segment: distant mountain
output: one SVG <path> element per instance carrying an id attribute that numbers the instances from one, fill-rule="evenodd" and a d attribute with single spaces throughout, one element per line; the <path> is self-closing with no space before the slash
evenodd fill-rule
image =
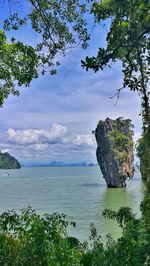
<path id="1" fill-rule="evenodd" d="M 93 163 L 79 162 L 70 162 L 72 163 L 68 162 L 52 161 L 48 163 L 23 163 L 22 166 L 25 167 L 62 167 L 67 166 L 65 167 L 70 166 L 93 166 L 98 165 Z"/>
<path id="2" fill-rule="evenodd" d="M 16 158 L 12 156 L 8 153 L 7 152 L 5 153 L 0 152 L 0 169 L 17 169 L 21 168 L 21 166 L 17 159 Z"/>

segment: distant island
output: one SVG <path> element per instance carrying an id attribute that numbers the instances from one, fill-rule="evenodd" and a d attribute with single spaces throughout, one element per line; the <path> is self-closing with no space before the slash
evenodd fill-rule
<path id="1" fill-rule="evenodd" d="M 16 158 L 12 156 L 8 153 L 7 152 L 3 153 L 0 151 L 0 169 L 20 169 L 21 167 L 21 165 L 20 164 Z"/>
<path id="2" fill-rule="evenodd" d="M 60 167 L 75 166 L 93 166 L 97 165 L 97 163 L 93 163 L 79 162 L 66 162 L 54 161 L 50 161 L 52 162 L 44 163 L 41 162 L 37 163 L 39 162 L 35 163 L 22 163 L 22 166 L 25 167 Z"/>

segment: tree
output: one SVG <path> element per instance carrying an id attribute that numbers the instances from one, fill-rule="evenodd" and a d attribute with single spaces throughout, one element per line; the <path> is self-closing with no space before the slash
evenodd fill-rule
<path id="1" fill-rule="evenodd" d="M 103 212 L 103 215 L 107 218 L 116 220 L 122 229 L 122 235 L 119 239 L 115 241 L 108 235 L 106 239 L 106 244 L 103 244 L 102 237 L 98 235 L 94 224 L 91 224 L 91 232 L 89 240 L 90 247 L 87 243 L 82 243 L 76 238 L 68 235 L 68 226 L 75 226 L 74 222 L 70 222 L 64 214 L 53 213 L 52 215 L 46 214 L 40 215 L 29 207 L 23 210 L 19 214 L 13 210 L 0 214 L 0 265 L 13 266 L 40 266 L 73 266 L 114 266 L 118 265 L 125 266 L 133 265 L 137 266 L 146 265 L 150 265 L 150 231 L 149 210 L 148 210 L 142 206 L 145 216 L 138 219 L 136 217 L 128 207 L 121 208 L 116 212 L 108 209 Z M 150 197 L 145 200 L 150 202 Z"/>
<path id="2" fill-rule="evenodd" d="M 123 81 L 122 87 L 118 89 L 116 95 L 119 99 L 120 91 L 125 88 L 128 88 L 132 91 L 137 91 L 141 98 L 141 100 L 143 127 L 143 138 L 140 147 L 141 153 L 140 151 L 141 167 L 142 173 L 147 172 L 147 177 L 144 176 L 144 180 L 150 180 L 150 130 L 150 92 L 149 88 L 150 72 L 150 16 L 149 12 L 150 8 L 150 0 L 103 0 L 98 3 L 94 2 L 91 12 L 94 14 L 96 23 L 100 23 L 103 21 L 108 20 L 110 24 L 110 27 L 106 38 L 107 44 L 106 48 L 99 48 L 97 56 L 90 57 L 86 57 L 85 61 L 82 61 L 82 67 L 87 69 L 92 69 L 96 72 L 101 69 L 102 70 L 107 66 L 119 60 L 122 62 Z M 144 157 L 147 157 L 148 164 L 142 163 L 145 161 Z M 144 169 L 148 167 L 148 170 Z"/>
<path id="3" fill-rule="evenodd" d="M 149 15 L 150 4 L 149 0 L 102 0 L 99 2 L 92 2 L 92 0 L 73 0 L 75 1 L 67 0 L 28 0 L 29 8 L 29 12 L 20 18 L 18 13 L 12 12 L 11 6 L 12 0 L 3 1 L 8 2 L 10 7 L 10 16 L 4 22 L 4 31 L 1 31 L 0 60 L 2 67 L 0 73 L 0 106 L 10 93 L 19 94 L 16 86 L 24 85 L 29 86 L 32 78 L 37 78 L 40 70 L 44 75 L 48 70 L 52 74 L 56 74 L 56 67 L 61 63 L 56 59 L 60 53 L 65 55 L 68 50 L 80 44 L 84 49 L 87 48 L 88 42 L 90 38 L 87 27 L 87 20 L 85 15 L 91 11 L 95 18 L 95 22 L 99 24 L 103 21 L 108 20 L 110 27 L 106 39 L 107 44 L 105 48 L 99 48 L 97 56 L 90 57 L 86 57 L 85 61 L 82 61 L 82 67 L 88 69 L 92 68 L 95 72 L 119 60 L 122 62 L 123 82 L 122 87 L 118 89 L 116 96 L 119 98 L 121 90 L 128 87 L 130 90 L 138 92 L 141 98 L 142 115 L 143 123 L 143 140 L 149 139 L 150 131 L 150 108 L 149 97 L 150 93 L 149 89 L 150 63 L 150 13 Z M 29 21 L 33 30 L 40 35 L 41 42 L 37 43 L 36 47 L 32 47 L 16 41 L 13 37 L 9 45 L 4 34 L 12 29 L 17 30 Z M 146 152 L 144 151 L 138 154 L 145 154 L 149 155 L 148 151 L 150 147 L 148 145 Z M 145 160 L 141 157 L 141 162 Z M 144 147 L 144 144 L 139 147 Z"/>
<path id="4" fill-rule="evenodd" d="M 123 229 L 123 234 L 116 244 L 110 237 L 106 249 L 96 234 L 94 227 L 92 228 L 93 240 L 93 245 L 91 249 L 85 251 L 84 246 L 75 239 L 69 238 L 66 231 L 67 225 L 65 217 L 57 214 L 41 217 L 30 209 L 24 212 L 19 216 L 15 213 L 3 213 L 0 217 L 0 260 L 3 265 L 63 265 L 86 265 L 90 266 L 103 265 L 150 265 L 150 221 L 149 216 L 150 196 L 150 187 L 141 205 L 142 215 L 141 219 L 136 219 L 132 214 L 130 210 L 122 209 L 117 213 L 107 210 L 104 214 L 110 218 L 115 218 L 119 223 Z M 78 0 L 70 1 L 72 0 L 28 0 L 31 10 L 24 18 L 19 18 L 18 14 L 11 14 L 9 18 L 4 22 L 4 31 L 1 31 L 0 40 L 0 58 L 1 66 L 0 75 L 0 105 L 10 93 L 18 94 L 15 84 L 20 86 L 24 83 L 27 87 L 33 78 L 37 78 L 40 66 L 44 75 L 47 66 L 51 70 L 51 74 L 55 73 L 54 64 L 59 65 L 59 62 L 55 62 L 56 57 L 60 52 L 64 54 L 66 50 L 77 44 L 77 39 L 81 43 L 83 48 L 87 48 L 87 43 L 89 36 L 86 26 L 86 21 L 83 17 L 91 0 L 82 3 Z M 111 25 L 107 37 L 107 48 L 99 48 L 98 55 L 91 58 L 87 57 L 85 61 L 82 61 L 82 66 L 88 70 L 90 68 L 96 71 L 103 68 L 107 65 L 118 60 L 122 61 L 122 70 L 124 75 L 123 86 L 117 91 L 117 97 L 119 97 L 120 91 L 124 88 L 128 88 L 139 93 L 141 98 L 143 125 L 143 137 L 141 144 L 140 153 L 146 155 L 145 150 L 143 153 L 143 147 L 146 147 L 146 151 L 150 148 L 150 144 L 145 145 L 146 141 L 149 140 L 150 130 L 149 97 L 149 91 L 148 86 L 150 70 L 149 68 L 150 58 L 150 40 L 149 36 L 150 30 L 150 16 L 149 14 L 150 4 L 149 0 L 104 0 L 99 3 L 94 3 L 92 9 L 96 22 L 100 23 L 102 21 L 109 20 Z M 17 30 L 21 26 L 27 22 L 29 19 L 33 29 L 40 34 L 42 40 L 34 48 L 19 42 L 16 42 L 14 38 L 8 43 L 5 32 L 11 29 Z M 78 37 L 74 36 L 73 32 L 77 33 Z"/>
<path id="5" fill-rule="evenodd" d="M 86 57 L 86 61 L 82 61 L 82 65 L 87 70 L 91 68 L 96 72 L 100 69 L 104 70 L 104 67 L 119 60 L 122 62 L 122 70 L 124 77 L 123 82 L 123 86 L 118 91 L 118 97 L 121 90 L 127 87 L 133 91 L 137 91 L 141 96 L 142 114 L 144 126 L 145 127 L 150 125 L 149 102 L 149 93 L 148 86 L 150 70 L 149 63 L 150 65 L 150 13 L 149 15 L 150 4 L 149 0 L 130 0 L 132 1 L 124 0 L 123 1 L 117 0 L 104 0 L 99 3 L 94 3 L 92 8 L 92 12 L 95 17 L 95 21 L 99 23 L 108 19 L 110 20 L 110 28 L 106 38 L 107 44 L 107 48 L 100 48 L 96 57 Z"/>
<path id="6" fill-rule="evenodd" d="M 87 46 L 87 43 L 89 39 L 89 35 L 86 27 L 87 23 L 83 15 L 87 12 L 89 0 L 85 1 L 75 0 L 74 1 L 68 0 L 28 0 L 29 10 L 22 18 L 19 13 L 14 11 L 13 6 L 18 4 L 10 0 L 5 0 L 3 4 L 9 4 L 10 13 L 8 18 L 4 20 L 3 26 L 3 30 L 0 31 L 0 63 L 1 67 L 0 72 L 0 106 L 2 106 L 3 102 L 8 96 L 11 93 L 15 95 L 19 95 L 18 87 L 23 86 L 21 85 L 29 86 L 33 78 L 38 78 L 39 73 L 44 74 L 49 71 L 51 75 L 56 73 L 56 67 L 60 64 L 57 58 L 59 54 L 65 55 L 67 51 L 79 45 L 81 45 L 84 50 Z M 14 30 L 19 30 L 21 26 L 31 23 L 32 28 L 40 37 L 40 41 L 33 47 L 30 45 L 26 45 L 21 42 L 16 41 L 14 37 L 9 44 L 6 38 L 7 31 Z"/>
<path id="7" fill-rule="evenodd" d="M 2 106 L 4 99 L 7 98 L 10 93 L 14 94 L 15 95 L 19 95 L 19 92 L 16 86 L 22 86 L 23 84 L 28 87 L 30 83 L 33 78 L 37 78 L 38 76 L 37 68 L 38 64 L 38 59 L 35 51 L 33 47 L 22 44 L 24 43 L 18 42 L 14 42 L 12 39 L 12 43 L 8 44 L 5 33 L 2 31 L 0 31 L 0 106 Z"/>
<path id="8" fill-rule="evenodd" d="M 147 129 L 144 133 L 143 131 L 142 137 L 138 140 L 137 147 L 137 154 L 140 159 L 140 169 L 142 176 L 143 181 L 145 182 L 148 187 L 149 187 L 150 181 L 150 130 Z"/>
<path id="9" fill-rule="evenodd" d="M 122 61 L 122 71 L 124 75 L 123 84 L 122 88 L 118 89 L 118 97 L 121 90 L 127 87 L 134 91 L 136 91 L 141 95 L 142 115 L 144 127 L 149 127 L 150 123 L 149 91 L 148 86 L 150 70 L 149 66 L 150 62 L 150 40 L 149 36 L 150 30 L 150 17 L 149 12 L 150 4 L 149 0 L 104 0 L 92 3 L 92 0 L 86 0 L 82 1 L 78 0 L 70 1 L 72 0 L 37 0 L 28 0 L 30 11 L 21 18 L 18 13 L 12 12 L 11 7 L 12 0 L 3 1 L 8 2 L 10 7 L 10 16 L 4 22 L 4 31 L 17 30 L 29 21 L 33 30 L 41 36 L 41 40 L 33 50 L 29 46 L 31 56 L 32 60 L 36 58 L 35 62 L 32 66 L 33 70 L 37 69 L 40 65 L 43 74 L 47 71 L 45 67 L 49 67 L 51 74 L 54 74 L 56 70 L 52 68 L 60 63 L 55 59 L 59 53 L 65 54 L 67 50 L 72 48 L 80 43 L 83 48 L 87 48 L 87 43 L 90 38 L 87 27 L 87 21 L 84 15 L 90 11 L 94 14 L 95 20 L 98 24 L 106 20 L 110 20 L 110 28 L 106 38 L 107 44 L 107 48 L 100 48 L 96 57 L 86 57 L 86 61 L 82 61 L 82 65 L 87 70 L 90 68 L 96 72 L 109 64 L 118 60 Z M 23 79 L 22 83 L 29 84 L 32 75 L 33 79 L 38 76 L 34 70 L 27 82 Z M 13 37 L 12 41 L 14 45 L 16 43 Z M 1 44 L 1 50 L 3 47 L 3 40 Z M 3 57 L 0 62 L 3 63 Z M 18 57 L 15 53 L 14 57 Z M 23 50 L 23 43 L 21 47 Z"/>
<path id="10" fill-rule="evenodd" d="M 0 216 L 0 265 L 13 266 L 29 266 L 63 266 L 80 265 L 80 257 L 82 256 L 84 249 L 84 245 L 80 243 L 77 239 L 68 235 L 67 230 L 68 226 L 75 226 L 75 223 L 68 221 L 66 216 L 63 214 L 54 213 L 50 215 L 48 214 L 41 215 L 37 214 L 34 210 L 28 207 L 19 214 L 14 211 L 3 212 Z"/>

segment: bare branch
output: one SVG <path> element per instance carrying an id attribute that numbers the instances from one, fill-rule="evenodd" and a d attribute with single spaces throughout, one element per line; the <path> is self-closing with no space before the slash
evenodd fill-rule
<path id="1" fill-rule="evenodd" d="M 123 91 L 124 87 L 120 87 L 122 88 L 117 89 L 116 93 L 108 99 L 112 99 L 116 97 L 117 98 L 116 101 L 115 106 L 116 106 L 119 100 L 120 96 L 120 93 L 122 89 Z"/>

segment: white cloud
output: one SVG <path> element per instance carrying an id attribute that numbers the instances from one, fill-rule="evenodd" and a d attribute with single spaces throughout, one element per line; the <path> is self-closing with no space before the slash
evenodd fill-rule
<path id="1" fill-rule="evenodd" d="M 42 151 L 45 151 L 48 147 L 50 145 L 46 144 L 36 143 L 38 144 L 33 144 L 30 148 L 36 151 L 40 151 L 38 152 Z"/>
<path id="2" fill-rule="evenodd" d="M 77 135 L 74 140 L 73 143 L 76 145 L 81 145 L 79 146 L 83 145 L 86 145 L 91 146 L 95 144 L 95 139 L 93 135 Z"/>
<path id="3" fill-rule="evenodd" d="M 69 129 L 65 126 L 60 124 L 54 123 L 49 130 L 43 129 L 16 129 L 10 128 L 0 136 L 0 149 L 4 151 L 8 151 L 18 159 L 23 162 L 42 161 L 53 161 L 51 160 L 71 162 L 83 161 L 94 162 L 95 158 L 96 142 L 94 136 L 91 134 L 76 134 L 73 129 Z"/>
<path id="4" fill-rule="evenodd" d="M 23 147 L 27 146 L 31 149 L 29 150 L 43 151 L 47 149 L 49 145 L 53 144 L 57 145 L 60 144 L 64 145 L 65 143 L 69 150 L 70 149 L 81 149 L 81 146 L 90 146 L 88 147 L 95 145 L 95 139 L 91 132 L 91 134 L 83 134 L 73 135 L 75 136 L 67 134 L 69 133 L 67 127 L 59 124 L 54 123 L 56 124 L 53 124 L 50 130 L 40 129 L 30 129 L 16 130 L 11 128 L 7 130 L 6 135 L 6 141 L 14 145 L 22 145 Z"/>
<path id="5" fill-rule="evenodd" d="M 67 140 L 66 136 L 68 132 L 67 128 L 65 126 L 58 124 L 54 123 L 56 124 L 53 124 L 50 130 L 38 129 L 32 129 L 16 130 L 11 128 L 7 130 L 6 137 L 7 141 L 13 143 L 20 145 L 27 145 L 36 144 L 49 143 L 54 144 L 59 143 L 63 143 L 67 142 Z M 38 149 L 42 147 L 44 147 L 45 148 L 47 146 L 34 146 Z"/>
<path id="6" fill-rule="evenodd" d="M 7 135 L 7 140 L 13 143 L 20 144 L 30 144 L 38 142 L 40 133 L 42 133 L 38 130 L 29 129 L 25 130 L 15 130 L 11 128 L 9 130 L 8 128 Z"/>
<path id="7" fill-rule="evenodd" d="M 4 153 L 10 153 L 12 151 L 9 149 L 1 149 L 1 152 Z"/>

